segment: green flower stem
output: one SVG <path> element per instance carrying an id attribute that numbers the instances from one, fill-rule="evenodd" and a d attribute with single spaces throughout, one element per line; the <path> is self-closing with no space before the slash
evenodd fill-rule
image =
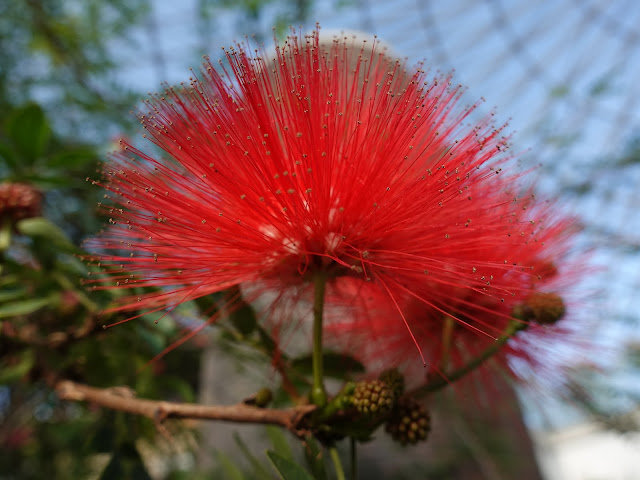
<path id="1" fill-rule="evenodd" d="M 346 480 L 344 472 L 338 452 L 336 447 L 334 446 L 329 448 L 331 458 L 333 462 L 336 474 L 336 480 Z"/>
<path id="2" fill-rule="evenodd" d="M 461 378 L 481 365 L 495 354 L 512 338 L 514 334 L 526 327 L 526 323 L 521 322 L 516 320 L 512 320 L 503 333 L 494 343 L 483 352 L 467 364 L 457 370 L 446 374 L 436 379 L 431 381 L 424 386 L 412 392 L 415 395 L 419 395 L 433 392 L 438 390 Z"/>
<path id="3" fill-rule="evenodd" d="M 322 343 L 323 329 L 323 321 L 324 299 L 326 287 L 326 275 L 319 274 L 314 277 L 314 290 L 315 288 L 313 311 L 314 318 L 313 323 L 313 351 L 312 356 L 313 384 L 310 396 L 312 403 L 321 408 L 325 406 L 327 401 L 327 395 L 324 385 L 323 362 L 323 347 Z"/>

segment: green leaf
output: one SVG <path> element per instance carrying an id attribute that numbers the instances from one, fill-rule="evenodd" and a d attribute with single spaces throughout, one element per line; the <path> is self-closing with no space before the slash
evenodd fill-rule
<path id="1" fill-rule="evenodd" d="M 19 285 L 21 281 L 21 277 L 20 279 L 17 275 L 3 275 L 0 279 L 0 287 L 4 287 L 12 285 Z M 4 273 L 3 266 L 4 265 L 0 264 L 0 273 Z"/>
<path id="2" fill-rule="evenodd" d="M 196 402 L 197 400 L 192 387 L 186 379 L 169 376 L 164 376 L 161 378 L 156 379 L 156 382 L 162 386 L 168 389 L 173 393 L 179 394 L 181 398 L 180 400 L 184 402 Z"/>
<path id="3" fill-rule="evenodd" d="M 313 475 L 316 480 L 327 480 L 327 476 L 324 459 L 324 453 L 322 448 L 318 442 L 311 436 L 305 437 L 304 446 L 305 457 Z"/>
<path id="4" fill-rule="evenodd" d="M 281 456 L 288 459 L 293 459 L 293 455 L 289 444 L 285 436 L 280 428 L 273 426 L 267 426 L 266 428 L 267 434 L 272 444 L 274 451 Z"/>
<path id="5" fill-rule="evenodd" d="M 234 432 L 233 436 L 235 442 L 248 461 L 251 465 L 253 470 L 254 476 L 257 479 L 270 480 L 273 478 L 265 466 L 253 455 L 248 447 L 237 432 Z"/>
<path id="6" fill-rule="evenodd" d="M 9 248 L 11 244 L 12 237 L 11 233 L 12 233 L 12 224 L 8 221 L 3 224 L 0 224 L 0 252 L 1 252 Z"/>
<path id="7" fill-rule="evenodd" d="M 7 144 L 3 142 L 0 142 L 0 160 L 2 160 L 8 165 L 12 168 L 14 168 L 18 165 L 18 161 L 16 157 L 15 153 L 11 147 Z"/>
<path id="8" fill-rule="evenodd" d="M 12 289 L 7 289 L 3 291 L 0 291 L 0 304 L 20 298 L 26 293 L 26 290 L 22 288 L 10 288 Z"/>
<path id="9" fill-rule="evenodd" d="M 139 453 L 134 445 L 130 443 L 125 443 L 113 455 L 109 463 L 103 471 L 99 478 L 101 480 L 152 480 L 145 466 Z"/>
<path id="10" fill-rule="evenodd" d="M 94 451 L 98 453 L 110 453 L 114 451 L 115 446 L 117 443 L 117 433 L 114 428 L 111 420 L 108 415 L 101 417 L 99 421 L 93 423 L 93 427 L 86 438 L 86 445 L 90 451 Z"/>
<path id="11" fill-rule="evenodd" d="M 139 325 L 136 325 L 136 335 L 140 340 L 144 342 L 149 346 L 152 353 L 157 354 L 163 351 L 167 344 L 167 337 L 160 332 L 148 330 Z"/>
<path id="12" fill-rule="evenodd" d="M 89 148 L 78 148 L 76 149 L 64 151 L 55 155 L 47 161 L 47 166 L 50 167 L 63 169 L 67 171 L 79 168 L 96 161 L 96 153 Z"/>
<path id="13" fill-rule="evenodd" d="M 30 237 L 39 237 L 44 238 L 48 241 L 51 242 L 60 247 L 75 249 L 75 247 L 64 232 L 64 231 L 47 219 L 43 217 L 35 217 L 33 218 L 23 219 L 16 223 L 16 227 L 19 232 Z"/>
<path id="14" fill-rule="evenodd" d="M 255 310 L 246 302 L 242 301 L 241 306 L 233 311 L 230 316 L 230 320 L 235 328 L 243 335 L 247 335 L 253 332 L 257 325 L 257 320 Z"/>
<path id="15" fill-rule="evenodd" d="M 232 461 L 227 455 L 219 451 L 218 456 L 219 461 L 222 468 L 225 473 L 225 479 L 234 480 L 244 480 L 245 477 L 239 469 Z"/>
<path id="16" fill-rule="evenodd" d="M 21 379 L 31 370 L 35 362 L 35 354 L 33 350 L 25 350 L 20 354 L 20 358 L 18 362 L 12 365 L 0 369 L 0 384 L 7 384 L 12 383 Z"/>
<path id="17" fill-rule="evenodd" d="M 267 454 L 278 472 L 279 472 L 283 480 L 314 480 L 312 476 L 301 466 L 291 460 L 285 458 L 273 451 L 268 451 Z"/>
<path id="18" fill-rule="evenodd" d="M 75 256 L 71 255 L 64 255 L 59 264 L 57 268 L 60 272 L 63 272 L 69 275 L 76 282 L 78 281 L 78 277 L 82 277 L 86 275 L 88 270 L 87 264 Z"/>
<path id="19" fill-rule="evenodd" d="M 364 366 L 356 359 L 348 355 L 327 351 L 323 355 L 324 375 L 328 377 L 343 379 L 347 378 L 352 375 L 358 373 L 363 373 L 365 370 Z M 304 374 L 312 374 L 312 355 L 308 354 L 292 360 L 291 367 Z"/>
<path id="20" fill-rule="evenodd" d="M 80 182 L 84 183 L 85 179 L 80 180 L 80 178 L 72 175 L 59 173 L 49 170 L 45 170 L 39 167 L 37 172 L 20 175 L 20 179 L 43 190 L 63 188 L 79 184 Z"/>
<path id="21" fill-rule="evenodd" d="M 42 308 L 57 301 L 58 297 L 57 295 L 51 295 L 44 298 L 22 300 L 14 302 L 6 303 L 0 306 L 0 318 L 8 318 L 23 315 L 27 315 L 33 313 Z"/>
<path id="22" fill-rule="evenodd" d="M 44 154 L 51 135 L 51 130 L 43 111 L 37 104 L 31 104 L 14 112 L 7 123 L 7 133 L 16 150 L 23 158 L 27 164 L 31 164 Z"/>

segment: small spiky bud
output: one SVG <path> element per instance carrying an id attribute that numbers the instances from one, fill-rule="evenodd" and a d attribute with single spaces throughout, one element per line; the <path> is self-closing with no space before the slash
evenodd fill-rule
<path id="1" fill-rule="evenodd" d="M 243 402 L 248 405 L 254 405 L 258 407 L 263 408 L 267 406 L 272 400 L 273 396 L 272 391 L 268 388 L 264 387 L 259 390 L 253 395 L 250 397 L 246 398 Z"/>
<path id="2" fill-rule="evenodd" d="M 13 222 L 23 219 L 39 216 L 41 212 L 42 194 L 39 190 L 30 185 L 21 183 L 0 183 L 0 220 L 8 219 Z"/>
<path id="3" fill-rule="evenodd" d="M 387 384 L 387 386 L 391 389 L 396 400 L 400 398 L 404 392 L 405 384 L 404 376 L 400 372 L 397 368 L 393 368 L 384 371 L 379 375 L 379 380 Z"/>
<path id="4" fill-rule="evenodd" d="M 357 383 L 352 396 L 352 404 L 361 414 L 380 416 L 385 415 L 393 409 L 394 401 L 394 395 L 392 389 L 384 382 L 380 380 L 373 380 L 369 381 L 364 381 Z"/>
<path id="5" fill-rule="evenodd" d="M 403 445 L 411 444 L 413 445 L 425 440 L 430 430 L 430 417 L 425 408 L 412 398 L 406 397 L 402 397 L 397 403 L 389 419 L 386 424 L 385 429 L 391 436 L 396 441 Z"/>
<path id="6" fill-rule="evenodd" d="M 255 398 L 255 402 L 256 406 L 263 408 L 267 406 L 272 401 L 273 395 L 270 389 L 266 388 L 261 388 L 256 394 Z"/>
<path id="7" fill-rule="evenodd" d="M 554 293 L 547 293 L 537 292 L 529 297 L 521 308 L 524 320 L 544 325 L 550 325 L 554 324 L 562 318 L 566 311 L 565 305 L 562 297 Z"/>

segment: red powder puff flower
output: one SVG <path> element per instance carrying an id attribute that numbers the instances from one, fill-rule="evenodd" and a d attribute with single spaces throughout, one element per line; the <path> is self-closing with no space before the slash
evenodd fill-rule
<path id="1" fill-rule="evenodd" d="M 125 142 L 121 151 L 112 156 L 106 172 L 111 227 L 95 244 L 103 253 L 100 261 L 114 283 L 101 288 L 160 287 L 152 293 L 127 297 L 121 309 L 162 309 L 238 285 L 263 285 L 282 293 L 292 288 L 304 291 L 319 274 L 329 279 L 329 292 L 338 293 L 347 282 L 354 287 L 349 323 L 371 329 L 369 303 L 357 298 L 361 291 L 375 291 L 376 304 L 409 340 L 412 332 L 429 331 L 427 349 L 437 348 L 443 318 L 452 318 L 457 328 L 484 332 L 487 338 L 499 334 L 515 303 L 530 293 L 553 254 L 555 235 L 544 234 L 538 216 L 529 213 L 534 202 L 529 195 L 519 198 L 518 174 L 511 172 L 506 139 L 488 118 L 472 126 L 466 124 L 473 107 L 457 109 L 462 90 L 447 76 L 428 77 L 420 68 L 410 72 L 378 48 L 344 38 L 322 44 L 319 29 L 307 36 L 293 34 L 268 57 L 263 51 L 253 55 L 243 47 L 226 51 L 227 66 L 218 70 L 207 61 L 199 78 L 151 97 L 148 112 L 139 116 L 147 137 L 164 152 L 154 157 Z M 541 234 L 550 245 L 541 248 Z"/>
<path id="2" fill-rule="evenodd" d="M 552 208 L 537 206 L 529 224 L 521 224 L 518 237 L 528 239 L 519 244 L 501 243 L 489 251 L 474 251 L 472 243 L 466 252 L 461 252 L 459 262 L 475 262 L 476 287 L 431 278 L 409 289 L 404 289 L 395 296 L 397 306 L 389 307 L 384 289 L 371 285 L 364 288 L 353 282 L 343 285 L 342 294 L 333 296 L 332 303 L 342 305 L 343 312 L 333 315 L 327 327 L 327 342 L 330 348 L 352 352 L 366 365 L 369 373 L 375 375 L 389 368 L 399 368 L 411 388 L 428 387 L 438 388 L 463 376 L 486 363 L 499 364 L 508 368 L 519 377 L 531 380 L 530 372 L 542 372 L 546 382 L 564 381 L 562 354 L 558 349 L 558 340 L 571 345 L 564 348 L 564 357 L 580 350 L 575 332 L 563 323 L 571 290 L 569 280 L 576 281 L 575 275 L 560 270 L 555 266 L 566 259 L 574 226 L 566 219 L 554 220 Z M 417 344 L 425 355 L 429 369 L 425 369 L 410 352 Z M 396 322 L 397 310 L 401 311 L 413 336 L 407 335 L 407 327 Z M 344 311 L 359 311 L 358 320 L 344 320 Z M 505 295 L 488 294 L 491 285 L 500 285 Z M 497 208 L 507 215 L 512 215 L 512 207 L 506 204 Z M 517 259 L 516 263 L 500 262 L 501 258 Z M 532 203 L 532 197 L 524 205 Z"/>

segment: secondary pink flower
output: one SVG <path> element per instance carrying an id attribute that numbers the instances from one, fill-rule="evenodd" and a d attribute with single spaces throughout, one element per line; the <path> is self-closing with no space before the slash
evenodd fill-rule
<path id="1" fill-rule="evenodd" d="M 292 35 L 269 56 L 262 52 L 253 55 L 243 46 L 226 52 L 228 66 L 217 69 L 207 61 L 200 77 L 149 99 L 149 111 L 139 115 L 147 137 L 163 151 L 160 156 L 144 153 L 125 142 L 121 151 L 113 155 L 106 169 L 111 227 L 95 244 L 102 251 L 101 263 L 111 274 L 103 288 L 160 287 L 160 291 L 125 298 L 122 309 L 161 309 L 238 285 L 261 285 L 282 293 L 294 287 L 304 291 L 316 274 L 330 278 L 329 291 L 338 294 L 348 282 L 353 292 L 348 322 L 366 329 L 365 320 L 373 315 L 361 292 L 375 291 L 375 308 L 385 311 L 407 340 L 413 332 L 430 331 L 426 349 L 438 348 L 434 334 L 444 317 L 451 317 L 459 329 L 469 329 L 488 338 L 500 332 L 513 304 L 534 290 L 537 277 L 550 273 L 544 266 L 557 259 L 554 235 L 544 234 L 547 212 L 532 213 L 533 200 L 518 187 L 518 177 L 504 152 L 508 141 L 488 119 L 468 126 L 470 108 L 458 109 L 461 87 L 452 84 L 450 76 L 429 76 L 420 69 L 409 71 L 374 47 L 341 38 L 323 47 L 317 30 L 308 36 Z M 537 246 L 543 240 L 550 244 L 544 248 Z"/>
<path id="2" fill-rule="evenodd" d="M 474 251 L 472 243 L 461 257 L 483 266 L 471 267 L 479 281 L 476 285 L 430 279 L 406 289 L 402 288 L 395 295 L 395 305 L 389 305 L 386 292 L 375 285 L 363 287 L 353 282 L 343 285 L 343 294 L 335 295 L 332 301 L 350 312 L 362 312 L 355 321 L 339 313 L 329 319 L 327 344 L 331 348 L 351 352 L 366 365 L 368 372 L 375 374 L 392 367 L 399 368 L 413 388 L 422 385 L 429 379 L 447 380 L 447 376 L 472 363 L 504 336 L 513 334 L 513 325 L 527 327 L 506 344 L 498 356 L 492 356 L 491 364 L 498 362 L 525 376 L 527 369 L 545 371 L 547 380 L 561 379 L 562 375 L 558 352 L 551 351 L 558 346 L 557 339 L 575 339 L 575 334 L 561 323 L 550 325 L 563 317 L 569 300 L 562 298 L 576 278 L 572 272 L 559 271 L 556 265 L 566 258 L 573 229 L 569 220 L 553 221 L 551 210 L 538 208 L 535 222 L 520 226 L 519 236 L 531 239 L 518 245 L 508 243 L 496 244 L 492 252 Z M 428 370 L 410 352 L 417 344 L 425 354 Z M 504 288 L 504 295 L 489 294 L 486 289 L 491 284 Z M 407 335 L 407 327 L 395 321 L 399 310 L 402 314 L 413 336 Z M 516 265 L 500 262 L 500 258 L 517 259 Z M 504 204 L 504 214 L 512 208 Z M 348 299 L 357 298 L 357 303 Z"/>

